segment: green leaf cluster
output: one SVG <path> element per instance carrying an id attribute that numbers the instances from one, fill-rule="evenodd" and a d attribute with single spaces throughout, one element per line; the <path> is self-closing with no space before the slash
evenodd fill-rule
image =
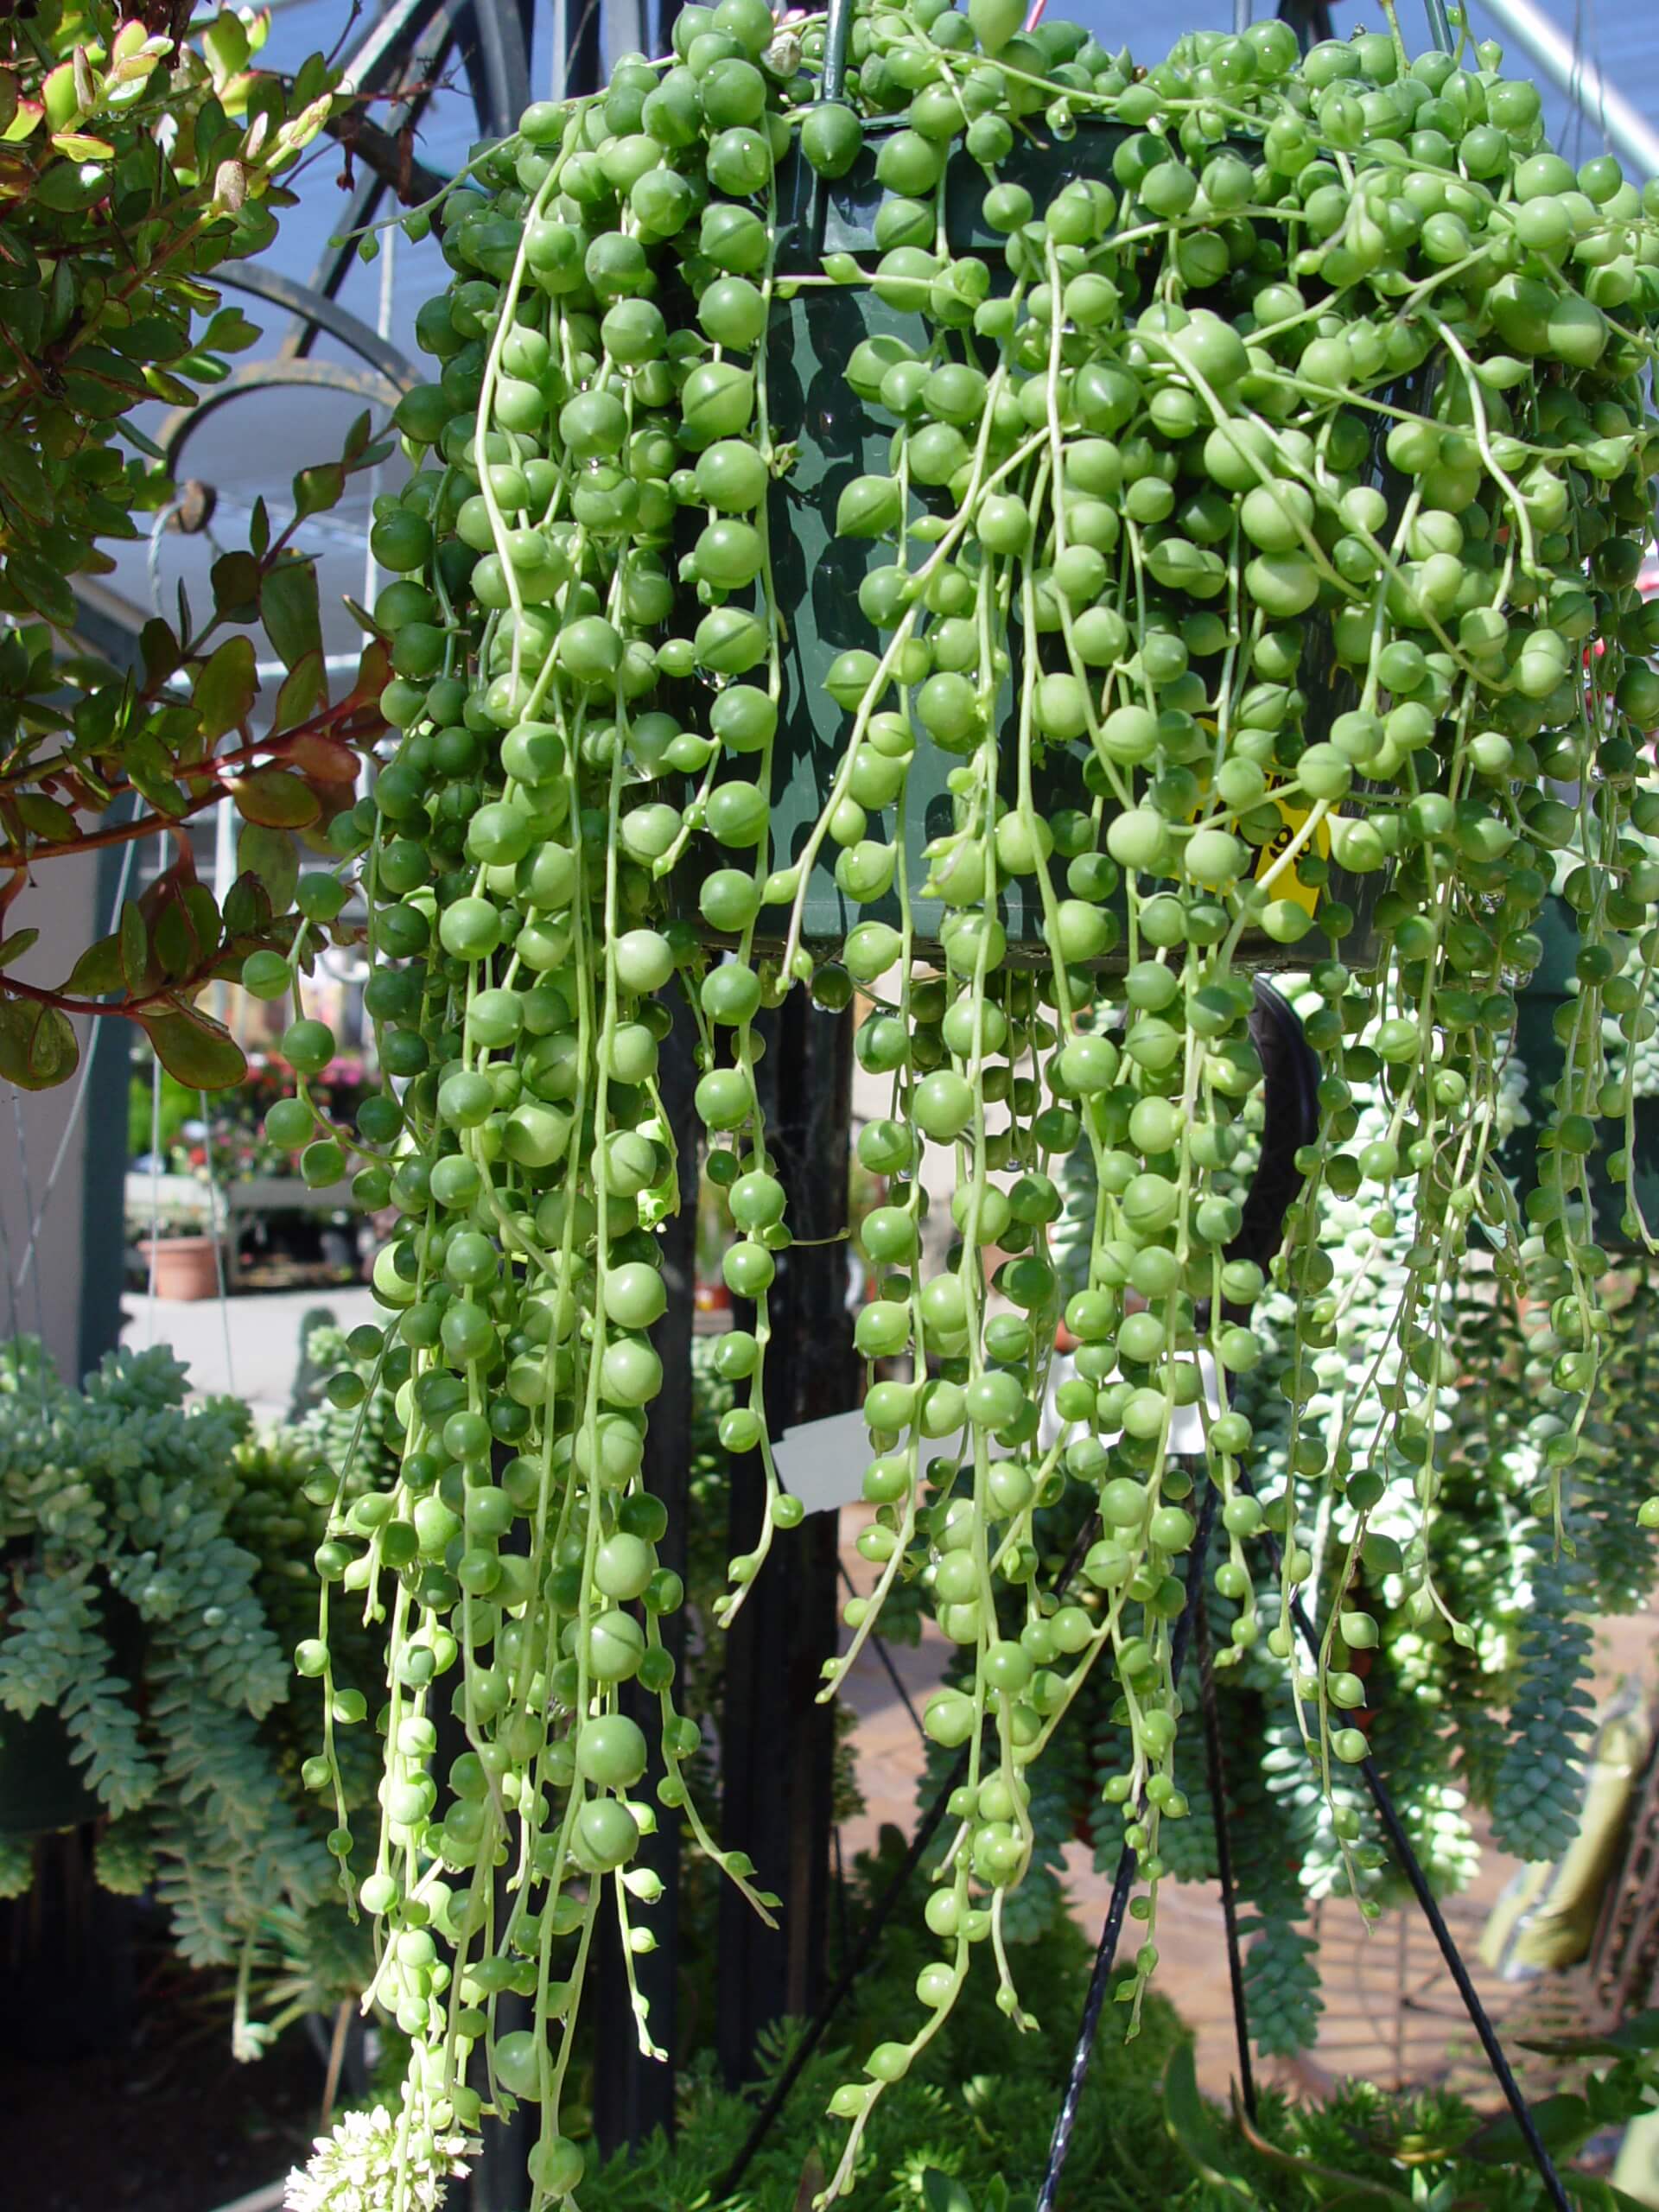
<path id="1" fill-rule="evenodd" d="M 880 2212 L 1031 2212 L 1090 1975 L 1090 1946 L 1077 1925 L 1064 1914 L 1036 1941 L 1012 1944 L 1023 1988 L 1043 1991 L 1039 2025 L 1022 2036 L 1011 2034 L 989 1992 L 973 1989 L 874 2118 L 861 2152 L 858 2201 Z M 591 2175 L 582 2186 L 583 2212 L 785 2212 L 811 2199 L 803 2178 L 831 2171 L 840 2146 L 836 2125 L 824 2112 L 831 2091 L 877 2043 L 902 2030 L 914 2005 L 914 1978 L 931 1954 L 902 1915 L 889 1926 L 833 2032 L 834 2043 L 814 2055 L 735 2196 L 717 2193 L 764 2098 L 792 2051 L 799 2024 L 785 2023 L 764 2040 L 758 2080 L 741 2095 L 721 2087 L 708 2055 L 686 2069 L 675 2145 L 657 2138 L 633 2158 L 619 2158 Z M 1188 2184 L 1187 2167 L 1162 2123 L 1161 2075 L 1185 2035 L 1167 2003 L 1154 1993 L 1145 2003 L 1139 2037 L 1127 2040 L 1127 2012 L 1109 2006 L 1077 2120 L 1067 2186 L 1058 2202 L 1071 2212 L 1154 2212 Z M 854 1932 L 903 1857 L 904 1839 L 887 1828 L 876 1852 L 860 1858 L 849 1884 L 849 1924 Z"/>
<path id="2" fill-rule="evenodd" d="M 123 1894 L 152 1889 L 167 1909 L 180 1953 L 198 1967 L 283 1961 L 290 1974 L 313 1940 L 334 1946 L 334 1872 L 324 1842 L 334 1815 L 304 1788 L 301 1770 L 315 1717 L 293 1693 L 289 1653 L 305 1631 L 315 1605 L 309 1554 L 323 1529 L 322 1497 L 334 1492 L 311 1449 L 289 1434 L 255 1440 L 246 1408 L 226 1397 L 186 1405 L 187 1373 L 164 1349 L 112 1353 L 81 1391 L 63 1384 L 29 1339 L 0 1351 L 0 1760 L 27 1755 L 16 1726 L 48 1712 L 61 1722 L 62 1747 L 102 1814 L 95 1864 L 99 1879 Z M 367 1642 L 343 1635 L 339 1686 L 371 1680 Z M 347 1760 L 354 1795 L 372 1795 L 371 1777 Z"/>
<path id="3" fill-rule="evenodd" d="M 223 310 L 208 279 L 225 264 L 257 253 L 275 238 L 278 212 L 294 198 L 278 181 L 327 116 L 333 94 L 321 62 L 301 73 L 308 99 L 274 73 L 246 67 L 264 33 L 226 15 L 244 48 L 243 67 L 228 75 L 216 65 L 217 26 L 194 44 L 95 1 L 47 0 L 0 25 L 0 611 L 68 629 L 75 618 L 69 578 L 111 568 L 99 541 L 134 536 L 133 510 L 157 505 L 168 488 L 142 457 L 156 450 L 130 423 L 131 410 L 157 398 L 181 406 L 230 373 L 226 357 L 253 343 L 257 331 L 238 309 Z"/>
<path id="4" fill-rule="evenodd" d="M 293 521 L 276 532 L 261 503 L 248 550 L 223 553 L 212 570 L 213 609 L 198 621 L 181 590 L 177 619 L 147 623 L 131 666 L 112 666 L 85 649 L 73 581 L 111 571 L 111 544 L 133 538 L 178 493 L 137 413 L 156 401 L 188 410 L 260 334 L 211 281 L 222 268 L 264 251 L 293 194 L 282 181 L 328 118 L 339 96 L 321 56 L 289 79 L 254 65 L 265 21 L 224 11 L 193 40 L 93 0 L 51 0 L 0 21 L 0 917 L 6 918 L 41 862 L 86 849 L 89 839 L 165 831 L 230 791 L 245 819 L 287 855 L 296 834 L 332 853 L 353 843 L 327 832 L 352 805 L 359 746 L 377 735 L 384 662 L 375 645 L 342 699 L 329 701 L 315 567 L 291 543 L 298 523 L 337 503 L 350 474 L 381 456 L 363 416 L 337 461 L 296 474 Z M 37 1090 L 67 1080 L 79 1058 L 71 1014 L 118 1011 L 141 1023 L 168 1068 L 194 1088 L 224 1088 L 244 1072 L 242 1053 L 193 1003 L 206 983 L 238 973 L 250 950 L 291 949 L 293 865 L 255 851 L 222 910 L 181 860 L 48 990 L 10 972 L 32 933 L 8 931 L 0 988 L 0 1080 Z M 260 623 L 287 672 L 274 702 L 261 699 L 251 627 Z"/>

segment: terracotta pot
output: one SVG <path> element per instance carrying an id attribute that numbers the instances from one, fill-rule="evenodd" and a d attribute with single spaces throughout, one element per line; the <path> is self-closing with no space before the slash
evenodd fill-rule
<path id="1" fill-rule="evenodd" d="M 157 1240 L 140 1240 L 137 1249 L 148 1267 L 153 1257 L 156 1293 L 162 1299 L 176 1301 L 197 1301 L 218 1295 L 219 1277 L 213 1238 L 200 1236 Z"/>

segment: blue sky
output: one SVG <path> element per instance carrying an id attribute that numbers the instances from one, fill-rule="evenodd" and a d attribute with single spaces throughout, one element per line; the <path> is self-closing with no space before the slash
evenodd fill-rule
<path id="1" fill-rule="evenodd" d="M 1647 0 L 1540 0 L 1555 19 L 1638 107 L 1659 118 L 1659 5 Z M 1187 0 L 1177 10 L 1154 11 L 1119 0 L 1054 0 L 1054 12 L 1070 12 L 1112 48 L 1128 42 L 1137 60 L 1155 61 L 1180 29 L 1230 28 L 1233 0 Z M 291 67 L 315 48 L 333 47 L 347 19 L 346 0 L 280 0 L 265 59 Z M 275 258 L 295 276 L 306 273 L 321 249 L 345 195 L 321 187 L 334 164 L 324 162 L 306 207 L 289 216 Z M 463 157 L 474 129 L 468 100 L 459 92 L 439 98 L 423 129 L 421 150 L 429 165 L 444 168 Z M 432 256 L 403 247 L 395 281 L 395 321 L 406 332 L 415 308 L 433 283 Z M 1545 87 L 1553 137 L 1577 160 L 1600 149 L 1600 135 L 1592 122 Z M 373 265 L 354 271 L 346 296 L 371 321 L 378 311 L 381 271 Z M 1335 0 L 1332 15 L 1340 36 L 1360 27 L 1382 28 L 1381 9 L 1349 0 Z M 1408 42 L 1428 42 L 1420 0 L 1400 0 L 1402 26 Z M 549 8 L 537 7 L 537 79 L 546 79 Z M 1478 36 L 1493 35 L 1491 21 L 1474 5 L 1471 24 Z M 1512 48 L 1508 66 L 1517 73 L 1527 73 L 1525 57 Z M 1272 11 L 1258 0 L 1258 15 Z"/>
<path id="2" fill-rule="evenodd" d="M 231 404 L 205 423 L 186 455 L 188 470 L 219 486 L 222 541 L 237 543 L 254 497 L 263 493 L 280 513 L 296 467 L 331 456 L 360 402 L 315 390 L 263 393 Z M 1540 0 L 1563 29 L 1644 113 L 1659 119 L 1659 0 Z M 1073 0 L 1070 11 L 1113 48 L 1128 42 L 1137 61 L 1154 62 L 1182 29 L 1231 28 L 1233 0 L 1186 0 L 1179 9 L 1153 10 L 1118 0 Z M 302 280 L 310 274 L 349 198 L 334 182 L 340 165 L 330 141 L 314 148 L 302 205 L 288 213 L 271 261 L 278 270 Z M 291 69 L 313 50 L 333 48 L 352 16 L 347 0 L 276 0 L 264 62 Z M 338 607 L 340 593 L 362 594 L 369 486 L 359 478 L 343 505 L 309 541 L 325 556 L 324 601 Z M 170 608 L 175 578 L 196 579 L 192 595 L 200 601 L 210 547 L 170 536 L 162 541 L 151 563 L 140 552 L 122 555 L 118 588 L 149 608 L 152 574 Z M 390 270 L 390 327 L 394 341 L 412 353 L 412 321 L 420 302 L 446 281 L 447 273 L 433 244 L 416 247 L 398 239 Z M 463 160 L 476 124 L 463 86 L 438 95 L 423 127 L 419 150 L 428 164 L 444 171 Z M 1575 162 L 1602 149 L 1595 124 L 1545 88 L 1552 137 Z M 380 320 L 387 270 L 384 261 L 353 268 L 341 301 L 372 326 Z M 1333 0 L 1338 35 L 1382 24 L 1376 0 Z M 538 88 L 547 86 L 550 4 L 537 6 L 533 75 Z M 1421 0 L 1399 0 L 1408 43 L 1427 45 Z M 242 296 L 238 302 L 278 340 L 286 319 Z M 331 626 L 331 645 L 349 646 L 358 634 L 341 609 Z M 1471 26 L 1478 36 L 1492 35 L 1492 25 L 1471 0 Z M 1523 55 L 1512 48 L 1506 65 L 1513 73 L 1529 73 Z M 351 358 L 325 340 L 315 349 L 320 357 Z M 372 0 L 366 0 L 354 20 L 359 26 L 373 20 Z M 1270 0 L 1258 0 L 1257 15 L 1271 13 Z"/>

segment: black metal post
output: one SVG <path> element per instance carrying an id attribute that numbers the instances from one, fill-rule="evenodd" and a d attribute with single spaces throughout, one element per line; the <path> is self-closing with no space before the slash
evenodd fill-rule
<path id="1" fill-rule="evenodd" d="M 759 1885 L 779 1896 L 779 1929 L 768 1931 L 730 1885 L 721 1896 L 717 2047 L 723 2074 L 734 2085 L 750 2075 L 758 2034 L 779 2017 L 810 2012 L 822 1986 L 827 1916 L 835 1733 L 834 1707 L 817 1702 L 823 1664 L 836 1650 L 838 1517 L 824 1513 L 776 1543 L 728 1636 L 726 1697 L 721 1733 L 722 1840 L 752 1857 Z M 817 1009 L 797 994 L 767 1025 L 768 1051 L 760 1067 L 766 1123 L 796 1243 L 782 1253 L 769 1300 L 772 1341 L 766 1367 L 766 1414 L 771 1434 L 856 1404 L 860 1375 L 847 1300 L 846 1233 L 852 1057 L 850 1019 Z M 756 1456 L 733 1463 L 730 1522 L 734 1554 L 752 1548 L 760 1527 L 765 1481 Z"/>
<path id="2" fill-rule="evenodd" d="M 474 0 L 456 19 L 459 46 L 480 131 L 490 138 L 507 137 L 516 128 L 519 116 L 531 99 L 531 36 L 533 12 L 522 0 Z M 572 91 L 587 91 L 594 87 L 572 83 Z"/>
<path id="3" fill-rule="evenodd" d="M 458 2201 L 463 2190 L 467 2212 L 521 2212 L 530 2196 L 528 2161 L 540 2133 L 540 2109 L 531 2102 L 519 2102 L 511 2117 L 493 2116 L 480 2129 L 480 2152 L 466 2182 L 455 2184 L 450 2201 Z M 532 2030 L 535 2024 L 533 1999 L 506 1991 L 497 1999 L 495 2032 L 499 2035 Z M 514 1900 L 507 1894 L 504 1872 L 497 1872 L 497 1911 L 504 1919 Z M 475 2055 L 474 2087 L 486 2089 L 480 2052 Z"/>
<path id="4" fill-rule="evenodd" d="M 643 1840 L 635 1864 L 654 1872 L 664 1885 L 661 1898 L 639 1920 L 656 1937 L 655 1949 L 635 1955 L 635 1979 L 649 2010 L 652 2037 L 670 2056 L 665 2063 L 642 2053 L 621 1958 L 620 1930 L 613 1912 L 604 1916 L 598 1960 L 594 2125 L 603 2152 L 639 2145 L 658 2129 L 673 2133 L 682 1826 L 677 1815 L 664 1813 L 654 1834 Z M 664 1227 L 660 1246 L 669 1304 L 652 1338 L 664 1369 L 664 1389 L 652 1407 L 643 1471 L 645 1487 L 667 1510 L 668 1529 L 657 1548 L 659 1564 L 685 1576 L 690 1496 L 690 1440 L 699 1128 L 694 1110 L 696 1023 L 677 992 L 674 994 L 674 1026 L 661 1049 L 658 1085 L 679 1160 L 680 1211 Z M 652 1800 L 663 1768 L 656 1751 L 655 1702 L 632 1682 L 622 1687 L 621 1708 L 639 1724 L 654 1751 L 641 1795 Z M 678 1670 L 686 1653 L 683 1611 L 663 1617 L 662 1638 Z"/>
<path id="5" fill-rule="evenodd" d="M 567 0 L 569 25 L 564 90 L 567 98 L 600 92 L 606 79 L 601 39 L 601 0 Z"/>
<path id="6" fill-rule="evenodd" d="M 1334 33 L 1328 0 L 1280 0 L 1278 19 L 1289 22 L 1296 33 L 1302 51 L 1305 54 L 1313 44 L 1333 38 Z"/>
<path id="7" fill-rule="evenodd" d="M 734 2195 L 745 2173 L 836 2013 L 872 1957 L 878 1940 L 945 1817 L 950 1796 L 965 1778 L 970 1766 L 970 1751 L 963 1747 L 938 1789 L 900 1864 L 861 1928 L 855 1944 L 842 1943 L 843 1965 L 837 1979 L 795 2045 L 791 2056 L 715 2195 L 721 2202 Z M 1052 1589 L 1056 1598 L 1064 1598 L 1080 1562 L 1098 1536 L 1098 1516 L 1089 1516 Z"/>

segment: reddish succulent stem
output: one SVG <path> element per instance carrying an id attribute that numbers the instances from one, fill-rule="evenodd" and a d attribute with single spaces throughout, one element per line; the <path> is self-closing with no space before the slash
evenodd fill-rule
<path id="1" fill-rule="evenodd" d="M 161 833 L 184 822 L 220 797 L 225 770 L 245 765 L 262 753 L 276 756 L 273 765 L 279 765 L 283 746 L 308 735 L 356 735 L 347 726 L 365 710 L 362 701 L 348 699 L 273 739 L 257 739 L 183 772 L 188 778 L 205 777 L 208 785 L 176 817 L 154 811 L 125 823 L 110 825 L 70 839 L 33 844 L 25 853 L 8 845 L 0 845 L 0 869 L 25 870 L 39 861 L 92 850 Z M 37 770 L 11 781 L 26 781 L 33 787 L 45 781 L 50 772 Z M 378 728 L 378 713 L 371 713 L 370 727 Z M 111 797 L 118 797 L 130 786 L 121 785 Z M 7 779 L 0 779 L 0 789 L 5 788 Z"/>
<path id="2" fill-rule="evenodd" d="M 79 999 L 48 988 L 31 985 L 9 976 L 0 976 L 0 997 L 14 996 L 53 1007 L 67 1014 L 98 1018 L 113 1015 L 136 1021 L 142 1020 L 144 1013 L 162 1003 L 177 1004 L 182 996 L 212 978 L 211 970 L 206 969 L 171 981 L 166 987 L 135 998 L 116 1001 Z"/>

